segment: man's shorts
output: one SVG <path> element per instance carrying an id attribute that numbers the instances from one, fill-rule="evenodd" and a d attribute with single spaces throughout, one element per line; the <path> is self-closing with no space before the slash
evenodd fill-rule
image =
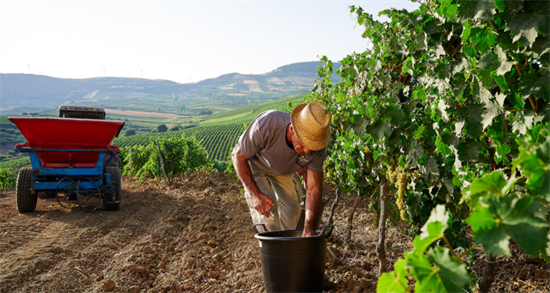
<path id="1" fill-rule="evenodd" d="M 261 170 L 249 162 L 252 175 L 257 185 L 262 192 L 267 195 L 273 200 L 275 204 L 271 209 L 269 218 L 260 214 L 253 206 L 251 195 L 244 184 L 244 195 L 250 210 L 252 218 L 254 224 L 265 224 L 269 231 L 286 230 L 295 230 L 301 215 L 301 200 L 305 192 L 300 179 L 295 173 L 286 175 L 277 175 L 268 173 Z"/>

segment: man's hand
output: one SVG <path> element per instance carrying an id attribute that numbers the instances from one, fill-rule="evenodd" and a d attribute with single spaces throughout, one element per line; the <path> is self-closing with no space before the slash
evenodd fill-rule
<path id="1" fill-rule="evenodd" d="M 302 234 L 302 237 L 308 237 L 317 236 L 317 234 L 315 230 L 313 230 L 309 227 L 305 227 Z"/>
<path id="2" fill-rule="evenodd" d="M 269 196 L 265 194 L 260 190 L 252 177 L 250 167 L 247 162 L 247 158 L 244 156 L 240 150 L 236 150 L 238 151 L 232 156 L 233 163 L 237 172 L 238 176 L 239 176 L 250 193 L 252 201 L 253 206 L 258 212 L 268 218 L 270 209 L 274 206 L 274 202 Z"/>
<path id="3" fill-rule="evenodd" d="M 305 237 L 315 236 L 317 227 L 321 218 L 322 210 L 322 202 L 321 198 L 323 191 L 322 192 L 323 172 L 314 172 L 308 169 L 307 180 L 307 195 L 305 205 L 305 217 L 304 228 L 302 236 Z"/>
<path id="4" fill-rule="evenodd" d="M 274 204 L 273 200 L 268 196 L 262 193 L 257 194 L 259 195 L 252 195 L 251 194 L 254 207 L 258 212 L 266 217 L 269 217 L 269 213 Z"/>

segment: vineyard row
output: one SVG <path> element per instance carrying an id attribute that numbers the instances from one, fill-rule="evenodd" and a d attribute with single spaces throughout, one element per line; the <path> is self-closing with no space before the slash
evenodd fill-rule
<path id="1" fill-rule="evenodd" d="M 234 147 L 243 131 L 243 126 L 240 124 L 232 124 L 228 125 L 223 125 L 200 127 L 178 131 L 174 131 L 149 135 L 139 135 L 127 137 L 117 138 L 112 143 L 122 148 L 149 144 L 149 137 L 171 137 L 180 136 L 183 134 L 190 136 L 194 135 L 199 143 L 206 149 L 211 159 L 226 161 L 232 148 Z"/>

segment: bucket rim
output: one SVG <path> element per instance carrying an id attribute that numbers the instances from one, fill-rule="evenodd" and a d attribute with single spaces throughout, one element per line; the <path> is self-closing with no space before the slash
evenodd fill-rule
<path id="1" fill-rule="evenodd" d="M 268 231 L 260 233 L 255 234 L 254 237 L 259 240 L 264 241 L 317 241 L 320 239 L 326 239 L 331 235 L 333 226 L 330 226 L 328 234 L 324 232 L 327 227 L 323 227 L 322 229 L 316 231 L 317 235 L 308 237 L 272 237 L 266 236 L 271 234 L 285 232 L 300 232 L 303 230 L 286 230 L 272 231 Z"/>
<path id="2" fill-rule="evenodd" d="M 318 235 L 309 237 L 271 237 L 267 235 L 273 234 L 279 232 L 290 232 L 299 231 L 301 232 L 303 230 L 281 230 L 279 231 L 271 231 L 259 233 L 254 235 L 255 238 L 259 240 L 266 241 L 297 241 L 312 240 L 316 240 L 322 238 L 322 237 Z"/>

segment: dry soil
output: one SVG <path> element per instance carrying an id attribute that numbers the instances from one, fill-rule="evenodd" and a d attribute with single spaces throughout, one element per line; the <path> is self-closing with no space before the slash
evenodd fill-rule
<path id="1" fill-rule="evenodd" d="M 196 173 L 188 177 L 175 179 L 169 188 L 161 181 L 147 180 L 139 182 L 131 178 L 123 178 L 121 210 L 107 213 L 101 209 L 91 213 L 78 209 L 68 210 L 58 205 L 55 199 L 39 199 L 36 212 L 21 214 L 17 213 L 15 189 L 0 193 L 0 292 L 264 292 L 258 242 L 254 238 L 247 206 L 240 193 L 241 187 L 234 174 Z M 377 240 L 376 231 L 371 225 L 372 216 L 367 210 L 367 201 L 363 200 L 359 205 L 353 224 L 352 241 L 347 244 L 343 243 L 347 222 L 348 211 L 353 203 L 353 197 L 342 195 L 335 216 L 335 228 L 327 246 L 327 267 L 324 288 L 328 292 L 375 292 L 378 273 L 375 249 Z M 492 291 L 550 292 L 549 265 L 534 261 L 522 254 L 512 245 L 514 257 L 498 257 Z M 411 248 L 411 238 L 402 234 L 398 228 L 394 227 L 388 229 L 387 252 L 391 265 L 407 250 Z M 325 208 L 323 219 L 326 223 L 335 194 L 333 186 L 325 184 L 325 196 L 332 199 Z M 481 272 L 485 262 L 483 252 L 477 252 L 477 261 L 471 269 L 473 273 Z"/>

